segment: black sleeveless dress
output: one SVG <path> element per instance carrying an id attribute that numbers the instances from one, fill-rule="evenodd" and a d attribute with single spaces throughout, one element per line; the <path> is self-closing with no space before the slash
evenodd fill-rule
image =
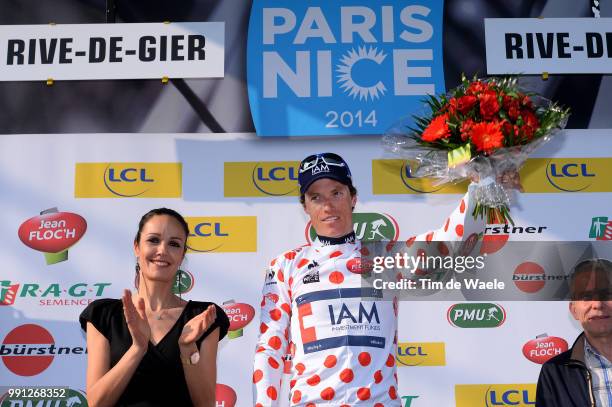
<path id="1" fill-rule="evenodd" d="M 117 402 L 117 406 L 145 407 L 162 406 L 193 406 L 185 379 L 179 351 L 178 340 L 183 328 L 188 321 L 206 309 L 212 303 L 206 302 L 189 301 L 174 325 L 162 340 L 156 345 L 149 342 L 148 349 L 123 393 Z M 132 344 L 132 340 L 124 316 L 121 299 L 99 299 L 88 305 L 78 318 L 82 328 L 85 331 L 87 322 L 91 322 L 96 329 L 109 341 L 110 347 L 111 368 L 115 366 Z M 216 328 L 220 327 L 220 339 L 226 335 L 229 325 L 229 320 L 222 308 L 214 304 L 216 308 L 216 319 L 212 326 L 208 329 L 196 343 L 199 350 L 202 341 Z"/>

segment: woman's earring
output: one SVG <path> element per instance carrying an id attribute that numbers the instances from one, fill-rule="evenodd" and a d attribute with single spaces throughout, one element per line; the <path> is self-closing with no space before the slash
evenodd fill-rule
<path id="1" fill-rule="evenodd" d="M 135 276 L 134 285 L 137 291 L 138 291 L 139 287 L 139 280 L 140 266 L 137 259 L 135 266 Z"/>

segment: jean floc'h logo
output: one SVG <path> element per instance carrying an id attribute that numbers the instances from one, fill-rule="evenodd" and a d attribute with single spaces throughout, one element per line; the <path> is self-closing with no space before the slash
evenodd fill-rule
<path id="1" fill-rule="evenodd" d="M 425 2 L 356 0 L 341 3 L 318 0 L 306 2 L 296 2 L 288 0 L 253 0 L 248 37 L 248 84 L 250 105 L 257 133 L 263 136 L 360 134 L 380 134 L 399 118 L 419 109 L 425 95 L 444 91 L 442 56 L 442 0 Z"/>

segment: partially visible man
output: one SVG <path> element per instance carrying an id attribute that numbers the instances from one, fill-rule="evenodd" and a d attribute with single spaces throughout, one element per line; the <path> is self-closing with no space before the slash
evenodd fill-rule
<path id="1" fill-rule="evenodd" d="M 577 339 L 571 349 L 551 359 L 542 366 L 537 386 L 536 407 L 612 407 L 612 262 L 600 259 L 591 259 L 579 263 L 575 268 L 570 283 L 572 300 L 569 305 L 570 312 L 581 325 L 584 331 Z"/>

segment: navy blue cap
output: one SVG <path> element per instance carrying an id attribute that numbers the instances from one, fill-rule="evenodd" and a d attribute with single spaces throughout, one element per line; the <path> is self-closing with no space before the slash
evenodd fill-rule
<path id="1" fill-rule="evenodd" d="M 332 153 L 320 153 L 311 155 L 302 160 L 299 167 L 298 182 L 301 194 L 305 194 L 311 184 L 319 179 L 326 178 L 332 179 L 342 183 L 348 186 L 352 186 L 352 176 L 347 163 L 339 155 Z"/>

